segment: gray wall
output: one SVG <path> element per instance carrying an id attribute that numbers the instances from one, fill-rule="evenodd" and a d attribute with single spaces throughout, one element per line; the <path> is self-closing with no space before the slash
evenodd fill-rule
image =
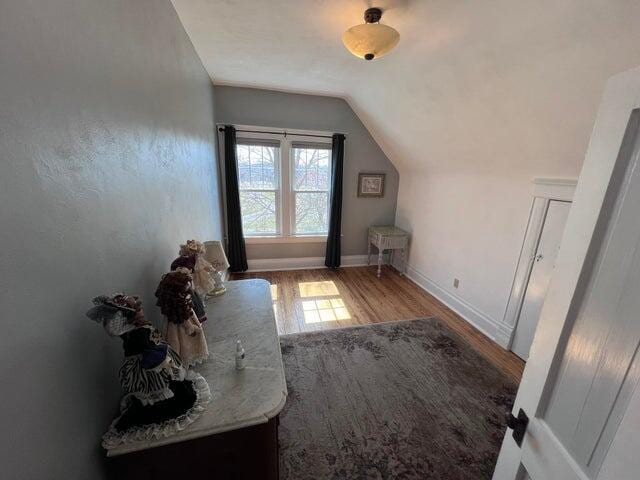
<path id="1" fill-rule="evenodd" d="M 342 255 L 366 254 L 366 232 L 369 225 L 394 224 L 398 187 L 398 172 L 379 147 L 346 101 L 340 98 L 295 94 L 256 89 L 225 86 L 216 86 L 216 121 L 220 123 L 240 124 L 283 128 L 317 130 L 346 133 L 343 194 L 342 245 Z M 289 244 L 247 245 L 248 259 L 273 258 L 290 258 L 310 256 L 324 256 L 325 248 L 324 244 Z M 357 198 L 357 178 L 359 172 L 374 172 L 387 173 L 384 198 Z"/>
<path id="2" fill-rule="evenodd" d="M 160 314 L 154 306 L 153 291 L 177 250 L 179 242 L 191 237 L 206 239 L 221 238 L 221 227 L 216 174 L 212 85 L 168 0 L 23 0 L 3 2 L 0 17 L 0 300 L 3 321 L 0 339 L 0 476 L 4 479 L 96 479 L 104 476 L 99 440 L 116 410 L 120 394 L 117 373 L 122 356 L 120 340 L 108 338 L 101 327 L 84 317 L 92 296 L 120 289 L 143 295 L 148 314 L 157 321 Z"/>

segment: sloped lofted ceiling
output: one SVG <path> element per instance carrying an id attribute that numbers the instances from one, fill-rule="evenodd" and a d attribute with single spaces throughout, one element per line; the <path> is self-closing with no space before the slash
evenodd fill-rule
<path id="1" fill-rule="evenodd" d="M 536 177 L 577 177 L 607 77 L 640 64 L 640 0 L 426 0 L 172 0 L 213 82 L 345 97 L 400 173 L 396 224 L 412 232 L 409 262 L 413 276 L 469 313 L 466 317 L 493 337 L 502 321 L 531 205 L 531 180 Z M 368 63 L 349 54 L 341 43 L 341 35 L 346 28 L 362 22 L 363 11 L 371 6 L 384 8 L 382 22 L 397 28 L 401 36 L 399 46 L 383 58 Z M 460 279 L 459 287 L 452 288 L 453 278 Z"/>
<path id="2" fill-rule="evenodd" d="M 517 169 L 520 160 L 526 165 L 532 158 L 522 158 L 523 143 L 530 143 L 537 162 L 570 162 L 574 168 L 579 165 L 584 148 L 584 126 L 591 124 L 595 107 L 592 101 L 575 112 L 584 120 L 568 126 L 561 112 L 582 102 L 583 88 L 574 88 L 574 82 L 584 79 L 589 93 L 600 91 L 607 76 L 640 62 L 640 29 L 636 29 L 640 13 L 638 0 L 539 0 L 535 1 L 401 0 L 364 1 L 360 0 L 172 0 L 175 7 L 204 64 L 215 83 L 239 85 L 339 96 L 348 99 L 387 154 L 401 168 L 466 168 L 476 160 L 479 149 L 503 154 L 488 165 L 474 165 L 483 170 L 504 164 Z M 348 27 L 362 22 L 363 11 L 371 5 L 384 8 L 383 22 L 395 27 L 401 34 L 400 44 L 388 56 L 368 63 L 349 54 L 340 42 L 341 35 Z M 549 136 L 571 136 L 575 141 L 545 149 Z M 537 120 L 539 128 L 532 132 L 528 122 Z M 494 135 L 484 134 L 488 119 Z M 460 135 L 470 136 L 469 142 L 460 142 Z"/>

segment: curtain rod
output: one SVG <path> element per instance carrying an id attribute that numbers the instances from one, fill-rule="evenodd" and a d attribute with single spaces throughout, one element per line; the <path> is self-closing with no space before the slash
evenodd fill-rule
<path id="1" fill-rule="evenodd" d="M 252 130 L 236 129 L 236 132 L 245 133 L 257 133 L 272 134 L 288 136 L 299 136 L 321 138 L 332 138 L 332 136 L 328 135 L 303 134 L 301 133 L 289 133 L 285 130 L 286 131 L 260 131 Z M 220 132 L 224 132 L 225 127 L 219 127 L 218 130 Z M 341 134 L 344 135 L 346 138 L 346 134 Z"/>

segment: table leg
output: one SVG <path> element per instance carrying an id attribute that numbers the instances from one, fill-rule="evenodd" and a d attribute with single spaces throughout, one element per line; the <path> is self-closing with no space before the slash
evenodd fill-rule
<path id="1" fill-rule="evenodd" d="M 371 249 L 371 243 L 372 242 L 368 241 L 368 249 L 367 254 L 368 256 L 367 265 L 370 265 Z"/>
<path id="2" fill-rule="evenodd" d="M 383 260 L 383 250 L 381 249 L 379 249 L 378 256 L 378 264 L 377 277 L 380 278 L 381 276 L 381 268 Z"/>
<path id="3" fill-rule="evenodd" d="M 401 251 L 401 258 L 402 268 L 400 273 L 401 275 L 405 275 L 406 271 L 406 248 L 402 248 Z"/>

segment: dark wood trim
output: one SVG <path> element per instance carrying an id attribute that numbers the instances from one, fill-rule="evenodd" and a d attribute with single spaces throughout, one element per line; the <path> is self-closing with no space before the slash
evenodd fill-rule
<path id="1" fill-rule="evenodd" d="M 107 459 L 109 470 L 109 478 L 120 480 L 146 480 L 171 479 L 176 480 L 185 478 L 225 480 L 279 480 L 278 431 L 278 416 L 266 423 L 246 428 L 115 457 Z M 208 408 L 216 408 L 214 400 Z"/>

